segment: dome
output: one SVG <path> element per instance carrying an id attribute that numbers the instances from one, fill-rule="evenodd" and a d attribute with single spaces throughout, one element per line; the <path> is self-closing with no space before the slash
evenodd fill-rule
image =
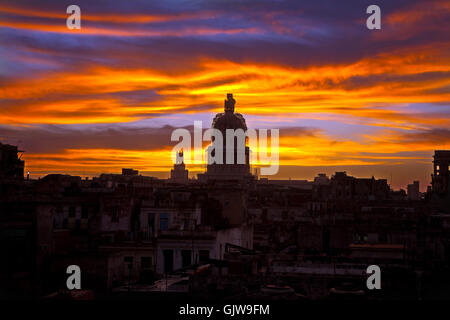
<path id="1" fill-rule="evenodd" d="M 227 94 L 227 98 L 225 101 L 224 110 L 225 111 L 216 115 L 212 123 L 212 128 L 219 130 L 223 136 L 223 148 L 222 159 L 216 158 L 215 149 L 211 150 L 211 154 L 214 158 L 210 163 L 208 159 L 208 162 L 206 175 L 209 180 L 239 180 L 247 177 L 251 177 L 250 171 L 249 154 L 249 147 L 246 146 L 246 139 L 243 141 L 236 136 L 233 145 L 229 147 L 227 143 L 229 139 L 226 134 L 226 130 L 230 129 L 234 130 L 241 129 L 245 132 L 248 131 L 244 117 L 240 114 L 234 112 L 235 102 L 236 102 L 232 94 Z M 212 141 L 214 141 L 214 137 L 212 137 Z M 232 158 L 228 156 L 232 154 Z"/>
<path id="2" fill-rule="evenodd" d="M 245 121 L 245 120 L 242 116 L 242 115 L 234 113 L 221 113 L 217 115 L 216 116 L 213 121 L 212 127 L 221 131 L 225 131 L 227 129 L 243 129 L 245 132 L 247 129 Z"/>

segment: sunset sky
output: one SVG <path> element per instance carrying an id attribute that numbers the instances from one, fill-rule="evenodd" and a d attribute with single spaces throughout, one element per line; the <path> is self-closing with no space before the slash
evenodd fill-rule
<path id="1" fill-rule="evenodd" d="M 419 179 L 423 191 L 430 182 L 432 154 L 435 149 L 450 149 L 450 1 L 319 1 L 235 0 L 85 1 L 0 1 L 0 142 L 17 145 L 24 151 L 23 158 L 33 178 L 54 172 L 93 177 L 105 172 L 119 173 L 123 167 L 132 167 L 145 175 L 168 177 L 172 164 L 169 153 L 176 143 L 170 141 L 171 132 L 178 127 L 192 128 L 194 120 L 203 120 L 203 127 L 209 127 L 215 114 L 222 111 L 226 93 L 233 93 L 236 100 L 236 112 L 243 113 L 250 128 L 280 128 L 280 172 L 272 178 L 312 179 L 319 173 L 342 171 L 360 177 L 387 178 L 395 189 Z M 367 30 L 366 25 L 366 7 L 375 3 L 381 7 L 381 30 Z M 81 9 L 81 30 L 69 30 L 66 26 L 66 7 L 76 3 Z M 191 174 L 203 170 L 201 166 L 192 165 Z"/>

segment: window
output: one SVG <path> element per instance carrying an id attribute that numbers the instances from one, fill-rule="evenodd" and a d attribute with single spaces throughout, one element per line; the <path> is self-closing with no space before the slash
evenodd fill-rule
<path id="1" fill-rule="evenodd" d="M 151 269 L 152 267 L 152 257 L 141 257 L 141 268 L 144 269 Z"/>
<path id="2" fill-rule="evenodd" d="M 380 243 L 387 243 L 388 241 L 388 237 L 386 233 L 382 233 L 379 235 L 379 239 L 378 239 Z"/>
<path id="3" fill-rule="evenodd" d="M 191 219 L 187 218 L 185 219 L 184 220 L 184 230 L 190 230 L 192 228 L 193 224 L 191 223 L 192 221 Z"/>
<path id="4" fill-rule="evenodd" d="M 119 209 L 118 207 L 114 207 L 113 209 L 112 207 L 111 218 L 111 222 L 118 222 L 119 220 Z"/>
<path id="5" fill-rule="evenodd" d="M 436 170 L 439 171 L 440 170 L 440 166 L 438 165 L 436 165 Z"/>
<path id="6" fill-rule="evenodd" d="M 88 207 L 84 206 L 82 208 L 81 214 L 81 218 L 83 219 L 87 219 L 88 217 Z"/>
<path id="7" fill-rule="evenodd" d="M 368 235 L 366 234 L 361 233 L 357 233 L 353 235 L 353 240 L 356 242 L 366 242 L 368 239 Z"/>
<path id="8" fill-rule="evenodd" d="M 76 207 L 74 206 L 70 206 L 69 209 L 69 216 L 70 218 L 74 218 L 76 215 Z"/>
<path id="9" fill-rule="evenodd" d="M 204 262 L 209 260 L 209 250 L 199 250 L 199 258 L 200 262 Z"/>
<path id="10" fill-rule="evenodd" d="M 182 250 L 181 253 L 182 262 L 182 266 L 183 268 L 191 265 L 192 263 L 192 255 L 191 250 Z"/>
<path id="11" fill-rule="evenodd" d="M 173 250 L 163 250 L 164 264 L 164 271 L 165 273 L 169 273 L 173 271 Z"/>
<path id="12" fill-rule="evenodd" d="M 262 220 L 265 221 L 266 221 L 268 216 L 268 212 L 267 208 L 263 208 L 262 213 Z"/>
<path id="13" fill-rule="evenodd" d="M 162 213 L 164 214 L 160 214 L 160 230 L 167 230 L 168 228 L 168 214 L 166 213 Z"/>
<path id="14" fill-rule="evenodd" d="M 131 256 L 124 256 L 124 259 L 123 259 L 125 263 L 131 263 L 129 264 L 133 263 L 133 257 Z"/>
<path id="15" fill-rule="evenodd" d="M 149 213 L 148 216 L 148 226 L 152 228 L 153 230 L 154 222 L 154 213 Z"/>

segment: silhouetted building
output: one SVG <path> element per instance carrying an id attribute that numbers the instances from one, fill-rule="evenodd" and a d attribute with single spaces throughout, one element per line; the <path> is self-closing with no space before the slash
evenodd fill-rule
<path id="1" fill-rule="evenodd" d="M 348 295 L 368 298 L 375 293 L 366 287 L 368 265 L 377 264 L 383 271 L 383 297 L 418 296 L 422 294 L 419 283 L 429 286 L 423 292 L 439 295 L 439 287 L 433 285 L 434 277 L 446 285 L 450 280 L 450 219 L 445 197 L 434 196 L 448 193 L 448 151 L 435 151 L 432 197 L 421 199 L 418 181 L 408 186 L 408 200 L 404 190 L 392 191 L 385 179 L 351 177 L 344 172 L 337 172 L 330 178 L 320 173 L 313 181 L 297 180 L 254 179 L 250 174 L 248 161 L 244 164 L 208 164 L 206 179 L 190 180 L 180 152 L 169 179 L 141 176 L 134 169 L 123 169 L 122 174 L 105 174 L 89 179 L 69 175 L 51 174 L 41 179 L 25 181 L 2 179 L 0 186 L 0 244 L 4 245 L 0 276 L 0 296 L 23 297 L 42 297 L 66 288 L 66 266 L 77 263 L 83 271 L 83 288 L 104 294 L 150 292 L 156 295 L 173 291 L 186 293 L 194 297 L 246 297 L 259 291 L 259 297 L 282 290 L 293 297 L 298 293 L 310 299 Z M 234 113 L 234 100 L 230 94 L 225 102 L 225 112 L 216 116 L 213 126 L 220 130 L 246 128 L 243 117 Z M 13 155 L 8 163 L 17 163 L 17 149 L 5 147 Z"/>
<path id="2" fill-rule="evenodd" d="M 420 200 L 420 188 L 419 181 L 414 181 L 413 184 L 408 184 L 407 189 L 407 195 L 409 200 Z"/>
<path id="3" fill-rule="evenodd" d="M 352 176 L 348 176 L 345 171 L 343 172 L 336 172 L 329 181 L 325 175 L 322 174 L 315 178 L 313 188 L 313 193 L 314 197 L 319 199 L 340 200 L 382 200 L 388 198 L 390 189 L 386 179 L 364 178 L 357 178 Z"/>
<path id="4" fill-rule="evenodd" d="M 17 146 L 10 145 L 8 144 L 4 144 L 0 142 L 0 178 L 5 178 L 18 179 L 22 180 L 24 176 L 24 161 L 19 158 L 18 153 L 24 151 L 18 150 Z"/>
<path id="5" fill-rule="evenodd" d="M 450 171 L 450 150 L 436 150 L 434 156 L 433 164 L 432 185 L 432 192 L 438 195 L 449 195 Z"/>
<path id="6" fill-rule="evenodd" d="M 228 180 L 241 179 L 251 176 L 249 160 L 249 149 L 246 145 L 246 140 L 245 133 L 247 130 L 247 126 L 244 117 L 239 113 L 234 112 L 236 102 L 232 94 L 227 94 L 227 100 L 224 101 L 224 112 L 216 115 L 212 123 L 212 128 L 219 130 L 222 134 L 223 140 L 223 153 L 221 158 L 219 161 L 219 155 L 214 151 L 212 151 L 212 156 L 217 158 L 217 162 L 221 161 L 223 163 L 208 163 L 206 176 L 209 180 L 214 179 L 223 179 Z M 232 129 L 235 133 L 239 131 L 244 134 L 243 139 L 239 139 L 239 136 L 233 136 L 233 147 L 227 148 L 227 129 Z M 232 160 L 232 163 L 227 163 L 227 157 Z M 243 163 L 239 163 L 238 159 L 244 159 Z"/>
<path id="7" fill-rule="evenodd" d="M 179 183 L 187 183 L 188 181 L 188 170 L 186 170 L 183 157 L 183 153 L 184 152 L 180 151 L 177 156 L 177 159 L 175 164 L 174 165 L 174 169 L 171 170 L 171 174 L 170 179 L 172 182 Z"/>
<path id="8" fill-rule="evenodd" d="M 139 170 L 135 170 L 130 168 L 123 168 L 122 171 L 122 175 L 133 176 L 137 176 L 139 172 L 137 171 Z"/>

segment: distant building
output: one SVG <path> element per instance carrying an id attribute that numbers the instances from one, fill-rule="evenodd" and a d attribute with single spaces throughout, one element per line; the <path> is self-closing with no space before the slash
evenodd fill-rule
<path id="1" fill-rule="evenodd" d="M 174 165 L 174 169 L 171 170 L 170 181 L 177 183 L 187 183 L 188 181 L 188 170 L 186 170 L 183 157 L 183 153 L 184 152 L 180 151 L 177 156 L 177 160 L 175 164 Z"/>
<path id="2" fill-rule="evenodd" d="M 419 181 L 414 181 L 413 184 L 408 184 L 407 188 L 407 192 L 408 200 L 420 200 L 420 190 Z"/>
<path id="3" fill-rule="evenodd" d="M 18 150 L 17 146 L 10 145 L 8 144 L 4 144 L 0 143 L 0 178 L 23 179 L 24 173 L 24 161 L 19 158 L 21 157 L 17 154 L 24 151 Z"/>
<path id="4" fill-rule="evenodd" d="M 345 172 L 336 172 L 329 181 L 325 175 L 320 175 L 314 179 L 313 191 L 314 190 L 313 194 L 316 199 L 329 200 L 383 200 L 388 198 L 390 189 L 386 179 L 364 178 L 357 178 L 349 175 Z"/>
<path id="5" fill-rule="evenodd" d="M 314 184 L 319 185 L 327 185 L 331 182 L 325 173 L 319 173 L 317 177 L 314 178 Z"/>
<path id="6" fill-rule="evenodd" d="M 129 168 L 123 168 L 122 171 L 122 175 L 133 176 L 135 176 L 139 174 L 138 170 L 136 170 Z"/>

